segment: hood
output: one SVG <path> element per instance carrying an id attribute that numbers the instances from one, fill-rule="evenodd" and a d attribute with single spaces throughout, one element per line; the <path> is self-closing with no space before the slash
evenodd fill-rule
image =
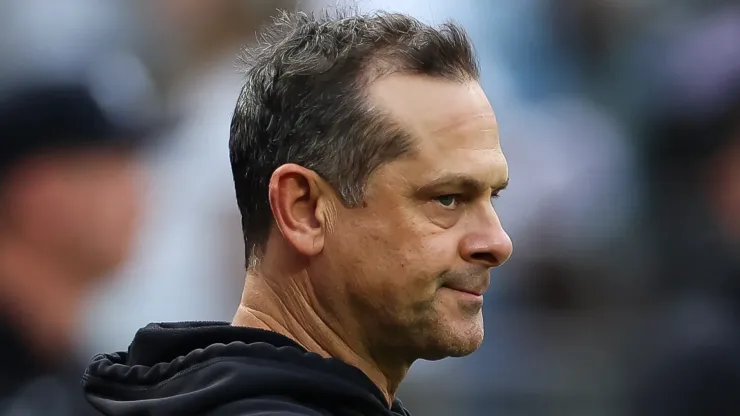
<path id="1" fill-rule="evenodd" d="M 240 404 L 250 406 L 249 401 L 270 398 L 278 398 L 296 402 L 337 414 L 408 415 L 397 400 L 390 410 L 380 390 L 360 370 L 337 359 L 328 359 L 307 351 L 290 339 L 274 332 L 251 328 L 236 327 L 226 323 L 190 323 L 151 324 L 138 331 L 127 352 L 95 355 L 84 375 L 82 384 L 87 398 L 93 406 L 105 414 L 119 416 L 154 415 L 208 414 L 219 408 L 239 408 Z"/>

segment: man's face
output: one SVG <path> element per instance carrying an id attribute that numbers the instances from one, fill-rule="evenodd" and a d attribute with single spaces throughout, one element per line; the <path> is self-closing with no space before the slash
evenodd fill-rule
<path id="1" fill-rule="evenodd" d="M 111 271 L 125 259 L 131 247 L 141 210 L 143 177 L 141 167 L 132 153 L 118 149 L 77 149 L 33 157 L 19 172 L 13 200 L 16 204 L 13 211 L 17 240 L 25 242 L 44 255 L 52 257 L 77 277 L 85 279 L 96 278 Z"/>
<path id="2" fill-rule="evenodd" d="M 68 235 L 77 237 L 77 253 L 81 259 L 87 259 L 93 272 L 106 273 L 118 266 L 128 255 L 137 229 L 143 202 L 142 174 L 141 167 L 132 153 L 102 150 L 85 153 L 70 158 L 63 166 L 63 179 L 67 181 L 65 185 L 68 189 L 65 214 L 69 222 Z"/>
<path id="3" fill-rule="evenodd" d="M 511 255 L 512 245 L 495 212 L 492 200 L 508 181 L 508 167 L 500 147 L 496 119 L 484 92 L 475 81 L 465 84 L 434 78 L 396 74 L 385 78 L 370 86 L 370 100 L 387 113 L 415 139 L 412 154 L 382 166 L 373 173 L 367 184 L 365 206 L 358 208 L 338 208 L 332 231 L 326 236 L 322 266 L 331 270 L 323 274 L 337 277 L 319 283 L 319 288 L 350 304 L 325 306 L 335 314 L 344 314 L 356 322 L 358 334 L 372 349 L 404 355 L 403 359 L 433 359 L 466 355 L 478 348 L 483 339 L 482 294 L 489 287 L 489 269 L 503 263 Z"/>

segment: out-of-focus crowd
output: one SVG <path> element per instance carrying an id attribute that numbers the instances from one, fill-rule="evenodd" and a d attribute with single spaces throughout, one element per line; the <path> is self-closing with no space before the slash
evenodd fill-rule
<path id="1" fill-rule="evenodd" d="M 468 358 L 416 363 L 400 394 L 409 409 L 420 415 L 718 415 L 740 402 L 740 166 L 740 5 L 729 1 L 687 0 L 617 1 L 595 0 L 371 0 L 358 3 L 361 8 L 407 12 L 432 24 L 453 18 L 468 28 L 481 62 L 482 83 L 495 107 L 512 183 L 497 202 L 497 210 L 515 245 L 513 259 L 495 272 L 485 305 L 486 339 L 482 349 Z M 312 10 L 326 5 L 324 1 L 247 0 L 7 0 L 0 3 L 0 345 L 0 370 L 5 375 L 31 372 L 20 356 L 39 368 L 76 355 L 82 363 L 94 352 L 125 349 L 135 330 L 152 321 L 231 320 L 244 282 L 244 247 L 228 157 L 229 122 L 242 82 L 235 60 L 240 47 L 254 43 L 256 30 L 280 8 Z M 17 408 L 47 405 L 47 415 L 64 414 L 54 400 L 72 400 L 63 388 L 54 399 L 48 385 L 26 386 L 28 400 L 0 404 Z"/>

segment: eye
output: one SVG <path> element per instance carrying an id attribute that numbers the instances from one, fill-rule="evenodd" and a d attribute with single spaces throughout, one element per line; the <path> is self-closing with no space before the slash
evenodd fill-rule
<path id="1" fill-rule="evenodd" d="M 445 208 L 452 209 L 456 207 L 458 203 L 458 198 L 459 196 L 454 194 L 450 194 L 448 195 L 443 195 L 435 198 L 436 201 Z"/>

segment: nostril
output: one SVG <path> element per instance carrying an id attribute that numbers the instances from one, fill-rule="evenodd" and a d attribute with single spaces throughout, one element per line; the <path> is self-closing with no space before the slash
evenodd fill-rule
<path id="1" fill-rule="evenodd" d="M 497 259 L 492 253 L 486 252 L 478 252 L 471 255 L 472 259 L 478 262 L 485 263 L 492 266 L 498 264 Z"/>

